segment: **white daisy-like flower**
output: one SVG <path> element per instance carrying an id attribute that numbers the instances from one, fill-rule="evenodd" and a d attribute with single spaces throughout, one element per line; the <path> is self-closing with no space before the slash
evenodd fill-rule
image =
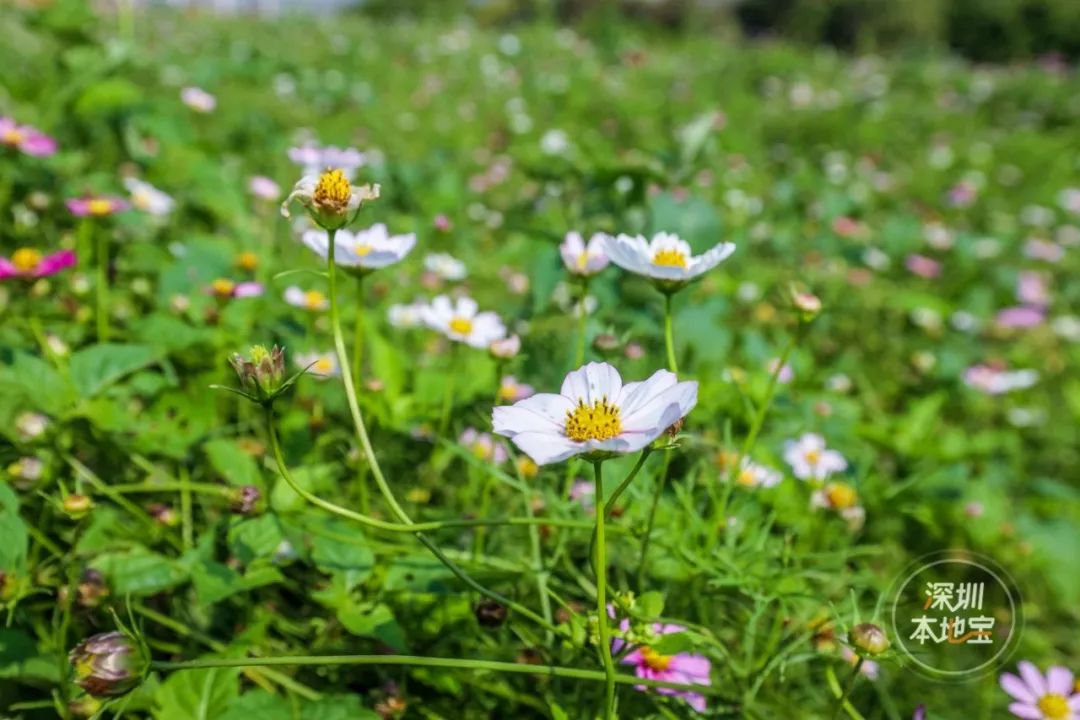
<path id="1" fill-rule="evenodd" d="M 434 274 L 443 280 L 454 281 L 459 281 L 463 279 L 467 276 L 467 269 L 465 264 L 461 261 L 446 253 L 434 253 L 426 255 L 423 262 L 425 270 Z"/>
<path id="2" fill-rule="evenodd" d="M 677 288 L 697 278 L 729 257 L 735 250 L 735 244 L 728 242 L 721 243 L 699 256 L 693 256 L 690 245 L 675 234 L 662 232 L 655 234 L 650 241 L 643 236 L 631 236 L 624 234 L 606 240 L 605 249 L 610 260 L 623 269 L 652 279 L 665 288 Z"/>
<path id="3" fill-rule="evenodd" d="M 347 230 L 338 230 L 335 236 L 335 263 L 340 266 L 362 272 L 374 270 L 398 263 L 406 257 L 416 244 L 416 237 L 414 233 L 399 235 L 390 235 L 385 225 L 380 223 L 354 233 Z M 327 233 L 316 229 L 310 229 L 302 232 L 301 239 L 304 244 L 325 260 L 328 256 L 329 244 Z"/>
<path id="4" fill-rule="evenodd" d="M 857 530 L 861 528 L 865 522 L 866 513 L 859 501 L 859 497 L 855 488 L 847 483 L 839 482 L 830 482 L 812 493 L 810 500 L 810 507 L 817 509 L 824 509 L 833 511 L 840 515 L 848 524 L 850 529 Z"/>
<path id="5" fill-rule="evenodd" d="M 284 299 L 289 305 L 307 310 L 313 312 L 325 311 L 329 306 L 329 299 L 326 294 L 318 290 L 310 290 L 306 291 L 297 286 L 289 286 L 284 293 Z"/>
<path id="6" fill-rule="evenodd" d="M 559 394 L 544 393 L 531 396 L 512 405 L 495 407 L 493 411 L 493 428 L 495 433 L 511 438 L 516 446 L 541 466 L 562 461 L 576 455 L 612 453 L 619 454 L 637 452 L 654 441 L 671 426 L 687 415 L 697 402 L 698 383 L 694 382 L 678 382 L 675 374 L 665 370 L 658 371 L 645 381 L 624 384 L 618 371 L 610 364 L 592 362 L 566 375 Z"/>
<path id="7" fill-rule="evenodd" d="M 132 206 L 154 216 L 161 217 L 171 213 L 175 205 L 175 201 L 171 196 L 146 182 L 132 177 L 123 178 L 124 187 L 129 191 Z"/>
<path id="8" fill-rule="evenodd" d="M 739 467 L 734 479 L 737 484 L 750 488 L 772 488 L 781 482 L 783 477 L 780 472 L 745 458 L 739 462 Z"/>
<path id="9" fill-rule="evenodd" d="M 409 304 L 394 304 L 389 307 L 387 313 L 388 321 L 391 326 L 399 328 L 408 328 L 417 327 L 423 324 L 423 313 L 428 304 L 421 299 Z"/>
<path id="10" fill-rule="evenodd" d="M 842 472 L 847 469 L 847 462 L 839 452 L 827 448 L 823 437 L 815 433 L 806 433 L 797 440 L 790 440 L 785 443 L 784 460 L 791 466 L 793 474 L 799 479 L 821 481 L 833 473 Z"/>
<path id="11" fill-rule="evenodd" d="M 506 328 L 496 313 L 490 311 L 478 312 L 478 305 L 472 298 L 462 297 L 452 300 L 443 294 L 433 299 L 430 305 L 423 309 L 422 314 L 425 325 L 442 333 L 452 340 L 465 343 L 478 349 L 488 349 L 492 343 L 506 336 Z"/>
<path id="12" fill-rule="evenodd" d="M 307 369 L 307 373 L 318 379 L 326 379 L 340 375 L 340 368 L 336 355 L 331 352 L 311 352 L 309 353 L 300 353 L 294 356 L 297 366 L 302 369 Z"/>
<path id="13" fill-rule="evenodd" d="M 183 103 L 193 110 L 202 113 L 210 113 L 216 108 L 217 100 L 213 95 L 198 87 L 192 86 L 182 88 L 181 95 L 181 99 Z"/>
<path id="14" fill-rule="evenodd" d="M 586 244 L 580 234 L 572 231 L 566 234 L 564 241 L 559 247 L 564 264 L 570 273 L 583 276 L 591 276 L 605 269 L 610 261 L 605 250 L 605 244 L 611 237 L 603 233 L 594 233 Z"/>
<path id="15" fill-rule="evenodd" d="M 328 170 L 319 175 L 312 174 L 306 175 L 299 180 L 281 205 L 281 212 L 284 217 L 291 217 L 289 207 L 295 201 L 299 201 L 318 225 L 325 229 L 339 229 L 353 221 L 363 203 L 379 198 L 380 188 L 379 184 L 369 184 L 353 186 L 343 171 L 339 168 Z"/>

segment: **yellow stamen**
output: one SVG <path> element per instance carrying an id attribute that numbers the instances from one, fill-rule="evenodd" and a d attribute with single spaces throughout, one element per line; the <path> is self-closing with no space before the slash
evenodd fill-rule
<path id="1" fill-rule="evenodd" d="M 583 442 L 589 440 L 607 440 L 617 436 L 622 432 L 620 413 L 619 408 L 604 397 L 590 406 L 586 405 L 583 400 L 579 400 L 578 405 L 573 411 L 567 413 L 566 426 L 566 436 L 575 442 Z"/>
<path id="2" fill-rule="evenodd" d="M 320 310 L 326 305 L 326 296 L 318 290 L 312 290 L 305 293 L 304 298 L 305 307 L 310 310 Z"/>
<path id="3" fill-rule="evenodd" d="M 509 401 L 512 400 L 516 397 L 518 390 L 518 385 L 511 383 L 505 383 L 500 385 L 498 396 L 500 399 Z"/>
<path id="4" fill-rule="evenodd" d="M 16 128 L 13 127 L 6 130 L 0 138 L 3 143 L 14 146 L 19 145 L 25 138 L 24 134 Z"/>
<path id="5" fill-rule="evenodd" d="M 42 258 L 38 251 L 28 248 L 20 248 L 12 255 L 11 262 L 19 272 L 27 273 L 35 270 L 40 263 Z"/>
<path id="6" fill-rule="evenodd" d="M 824 492 L 830 506 L 835 509 L 841 510 L 851 508 L 857 503 L 858 497 L 856 490 L 846 483 L 830 483 L 825 487 Z"/>
<path id="7" fill-rule="evenodd" d="M 816 450 L 809 450 L 804 454 L 804 458 L 806 463 L 812 466 L 816 465 L 820 462 L 821 456 L 821 452 Z"/>
<path id="8" fill-rule="evenodd" d="M 356 246 L 354 250 L 355 254 L 360 257 L 363 257 L 371 253 L 373 249 L 371 245 L 365 243 L 361 243 Z"/>
<path id="9" fill-rule="evenodd" d="M 656 252 L 653 258 L 653 264 L 657 266 L 687 268 L 687 259 L 684 253 L 676 249 L 663 249 Z"/>
<path id="10" fill-rule="evenodd" d="M 518 471 L 523 478 L 530 479 L 536 477 L 539 472 L 539 468 L 537 464 L 529 458 L 525 456 L 521 456 L 517 459 L 516 463 Z"/>
<path id="11" fill-rule="evenodd" d="M 1064 720 L 1071 716 L 1071 712 L 1068 701 L 1064 696 L 1056 694 L 1047 694 L 1040 698 L 1037 704 L 1039 709 L 1048 720 Z"/>
<path id="12" fill-rule="evenodd" d="M 259 260 L 257 255 L 254 252 L 246 251 L 239 254 L 236 261 L 236 265 L 241 269 L 247 271 L 252 271 L 257 268 Z"/>
<path id="13" fill-rule="evenodd" d="M 467 336 L 472 333 L 473 323 L 471 319 L 460 317 L 455 317 L 450 320 L 448 325 L 451 331 L 460 335 Z"/>
<path id="14" fill-rule="evenodd" d="M 341 169 L 334 169 L 323 173 L 320 177 L 314 192 L 313 198 L 315 203 L 320 206 L 339 211 L 347 207 L 352 193 L 352 189 L 349 181 Z"/>
<path id="15" fill-rule="evenodd" d="M 90 215 L 99 216 L 107 215 L 113 211 L 113 205 L 110 200 L 103 198 L 93 198 L 87 202 L 87 210 Z"/>
<path id="16" fill-rule="evenodd" d="M 319 374 L 331 374 L 333 370 L 333 363 L 331 359 L 326 357 L 321 357 L 313 364 L 312 369 Z"/>
<path id="17" fill-rule="evenodd" d="M 746 468 L 741 470 L 737 476 L 737 482 L 741 485 L 749 487 L 756 485 L 756 477 L 754 471 L 748 468 Z"/>
<path id="18" fill-rule="evenodd" d="M 228 297 L 232 295 L 235 289 L 235 283 L 230 280 L 222 278 L 215 279 L 211 286 L 214 293 L 219 296 Z"/>
<path id="19" fill-rule="evenodd" d="M 645 646 L 640 649 L 640 654 L 645 664 L 651 669 L 658 672 L 667 671 L 673 659 L 671 656 L 663 655 L 657 652 L 650 647 Z"/>
<path id="20" fill-rule="evenodd" d="M 578 257 L 576 261 L 576 265 L 579 270 L 583 270 L 586 268 L 588 261 L 588 257 L 587 253 L 582 252 Z"/>
<path id="21" fill-rule="evenodd" d="M 146 210 L 151 206 L 151 198 L 150 194 L 144 191 L 138 191 L 132 195 L 132 203 L 137 209 Z"/>

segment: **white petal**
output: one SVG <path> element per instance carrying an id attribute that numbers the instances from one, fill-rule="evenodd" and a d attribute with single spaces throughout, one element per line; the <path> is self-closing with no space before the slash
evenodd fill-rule
<path id="1" fill-rule="evenodd" d="M 306 294 L 302 289 L 296 286 L 289 286 L 284 292 L 284 298 L 287 303 L 293 306 L 302 307 L 306 306 Z"/>
<path id="2" fill-rule="evenodd" d="M 671 388 L 662 391 L 653 396 L 645 405 L 639 407 L 632 413 L 621 417 L 624 432 L 647 432 L 656 431 L 661 432 L 687 414 L 696 405 L 698 386 L 697 382 L 682 382 Z"/>
<path id="3" fill-rule="evenodd" d="M 328 245 L 326 231 L 312 229 L 308 229 L 303 232 L 301 236 L 302 243 L 322 258 L 326 259 L 328 255 Z"/>
<path id="4" fill-rule="evenodd" d="M 540 393 L 509 406 L 499 406 L 493 409 L 493 426 L 496 433 L 510 438 L 521 432 L 547 431 L 560 435 L 564 434 L 565 421 L 567 414 L 573 410 L 574 405 L 567 397 L 549 393 Z"/>
<path id="5" fill-rule="evenodd" d="M 460 297 L 457 301 L 454 315 L 466 318 L 473 318 L 476 314 L 478 309 L 478 305 L 476 301 L 469 297 Z"/>
<path id="6" fill-rule="evenodd" d="M 677 375 L 666 370 L 658 370 L 645 381 L 629 383 L 624 385 L 617 402 L 621 412 L 624 416 L 632 414 L 649 402 L 653 397 L 662 391 L 674 386 L 677 382 Z"/>
<path id="7" fill-rule="evenodd" d="M 526 432 L 514 436 L 512 440 L 517 447 L 525 453 L 538 465 L 544 465 L 559 462 L 587 451 L 587 445 L 573 442 L 564 436 L 538 432 Z"/>
<path id="8" fill-rule="evenodd" d="M 615 401 L 619 396 L 622 385 L 621 377 L 614 367 L 606 363 L 591 362 L 567 375 L 562 385 L 560 393 L 574 402 L 581 400 L 590 405 L 605 397 L 611 401 Z"/>
<path id="9" fill-rule="evenodd" d="M 690 277 L 697 277 L 708 271 L 715 267 L 734 253 L 736 246 L 732 243 L 720 243 L 702 255 L 691 260 L 688 267 L 688 273 Z"/>

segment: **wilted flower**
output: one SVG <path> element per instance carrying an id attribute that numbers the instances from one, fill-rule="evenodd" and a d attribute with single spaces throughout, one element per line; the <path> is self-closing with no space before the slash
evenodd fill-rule
<path id="1" fill-rule="evenodd" d="M 425 325 L 442 333 L 451 340 L 462 342 L 479 349 L 489 349 L 493 342 L 506 336 L 506 328 L 495 312 L 478 312 L 478 304 L 469 297 L 461 297 L 453 301 L 443 294 L 433 299 L 430 305 L 424 308 L 422 314 Z"/>
<path id="2" fill-rule="evenodd" d="M 793 474 L 799 479 L 821 481 L 833 473 L 842 472 L 847 468 L 847 462 L 840 453 L 834 450 L 827 449 L 824 438 L 820 435 L 815 433 L 806 433 L 797 440 L 790 440 L 785 443 L 784 460 L 791 466 Z"/>
<path id="3" fill-rule="evenodd" d="M 98 697 L 123 695 L 136 687 L 141 681 L 147 670 L 149 659 L 145 650 L 134 638 L 124 632 L 115 631 L 92 636 L 78 644 L 69 654 L 69 659 L 74 671 L 76 684 L 92 695 Z"/>
<path id="4" fill-rule="evenodd" d="M 289 286 L 284 293 L 284 299 L 289 305 L 310 311 L 315 312 L 326 310 L 329 306 L 329 298 L 322 292 L 318 290 L 313 290 L 305 291 L 297 286 Z"/>
<path id="5" fill-rule="evenodd" d="M 302 353 L 295 356 L 294 361 L 298 367 L 318 379 L 326 379 L 337 376 L 341 373 L 336 355 L 331 352 L 322 353 L 314 352 L 312 353 Z"/>
<path id="6" fill-rule="evenodd" d="M 637 645 L 620 659 L 620 663 L 634 666 L 635 675 L 640 678 L 703 686 L 711 686 L 711 663 L 706 657 L 684 652 L 671 655 L 663 655 L 647 645 Z M 698 693 L 670 688 L 652 688 L 636 684 L 635 689 L 643 692 L 654 691 L 660 694 L 683 698 L 696 712 L 706 712 L 706 698 Z M 651 631 L 658 638 L 666 635 L 685 632 L 687 628 L 675 624 L 653 623 Z M 612 638 L 612 653 L 621 652 L 626 644 L 621 638 Z M 629 620 L 623 620 L 619 628 L 625 633 L 630 629 Z"/>
<path id="7" fill-rule="evenodd" d="M 465 278 L 467 274 L 467 270 L 465 264 L 459 260 L 448 254 L 442 253 L 435 253 L 426 255 L 423 261 L 424 269 L 432 273 L 441 279 L 449 281 L 459 281 Z"/>
<path id="8" fill-rule="evenodd" d="M 420 299 L 410 304 L 394 304 L 389 307 L 387 314 L 389 323 L 394 327 L 403 328 L 419 327 L 423 322 L 423 316 L 424 310 L 428 304 Z"/>
<path id="9" fill-rule="evenodd" d="M 0 117 L 0 146 L 11 148 L 28 155 L 40 157 L 51 156 L 57 151 L 57 142 L 52 138 L 29 125 L 18 125 L 13 118 L 6 117 Z"/>
<path id="10" fill-rule="evenodd" d="M 510 359 L 516 356 L 520 351 L 521 345 L 521 341 L 519 336 L 515 334 L 507 337 L 496 340 L 491 343 L 489 350 L 493 357 L 503 360 Z"/>
<path id="11" fill-rule="evenodd" d="M 490 461 L 497 465 L 504 463 L 508 458 L 507 452 L 501 444 L 497 444 L 489 433 L 480 432 L 474 428 L 468 427 L 459 438 L 459 443 L 469 449 L 475 457 L 481 460 Z"/>
<path id="12" fill-rule="evenodd" d="M 1051 666 L 1044 676 L 1032 662 L 1022 661 L 1018 664 L 1019 676 L 1009 673 L 1002 674 L 1000 678 L 1000 686 L 1016 701 L 1009 705 L 1009 710 L 1014 716 L 1030 720 L 1075 720 L 1080 714 L 1080 693 L 1074 683 L 1074 674 L 1063 666 Z"/>
<path id="13" fill-rule="evenodd" d="M 181 89 L 181 99 L 184 104 L 191 109 L 201 113 L 211 113 L 216 107 L 217 102 L 215 96 L 198 87 L 190 86 Z"/>
<path id="14" fill-rule="evenodd" d="M 506 376 L 502 378 L 498 392 L 498 400 L 506 402 L 516 402 L 530 397 L 536 393 L 532 386 L 518 382 L 514 376 Z"/>
<path id="15" fill-rule="evenodd" d="M 77 261 L 75 253 L 69 250 L 62 250 L 52 254 L 43 256 L 36 250 L 28 248 L 20 248 L 13 253 L 10 259 L 0 257 L 0 280 L 14 278 L 35 279 L 52 275 L 75 265 Z"/>
<path id="16" fill-rule="evenodd" d="M 123 184 L 130 194 L 132 206 L 149 214 L 161 217 L 171 213 L 176 203 L 172 197 L 148 183 L 136 178 L 128 177 L 123 179 Z"/>
<path id="17" fill-rule="evenodd" d="M 275 201 L 280 197 L 281 191 L 279 184 L 272 179 L 264 176 L 254 176 L 249 179 L 248 187 L 250 192 L 257 198 L 269 202 Z"/>
<path id="18" fill-rule="evenodd" d="M 635 452 L 649 445 L 697 404 L 697 382 L 678 382 L 675 374 L 664 370 L 657 371 L 647 381 L 624 384 L 617 370 L 607 363 L 590 363 L 566 375 L 559 394 L 541 393 L 509 406 L 494 407 L 493 424 L 495 433 L 511 438 L 518 447 L 540 465 L 555 463 L 580 454 L 619 454 Z"/>
<path id="19" fill-rule="evenodd" d="M 251 348 L 247 358 L 235 352 L 229 360 L 237 374 L 245 396 L 257 403 L 268 405 L 289 388 L 297 376 L 287 379 L 285 373 L 285 359 L 283 349 L 275 345 L 268 351 L 264 346 L 256 345 Z"/>
<path id="20" fill-rule="evenodd" d="M 77 588 L 77 597 L 80 605 L 89 608 L 98 607 L 105 598 L 109 596 L 109 589 L 104 576 L 101 572 L 93 568 L 87 568 L 81 575 Z"/>
<path id="21" fill-rule="evenodd" d="M 367 229 L 353 232 L 343 229 L 335 233 L 334 263 L 351 271 L 362 273 L 386 267 L 402 261 L 414 247 L 416 240 L 415 234 L 390 235 L 385 224 L 379 223 Z M 300 238 L 304 244 L 325 260 L 329 258 L 329 240 L 327 234 L 318 230 L 306 230 Z"/>
<path id="22" fill-rule="evenodd" d="M 602 233 L 594 233 L 586 244 L 580 234 L 572 231 L 567 233 L 563 242 L 559 248 L 566 269 L 573 274 L 587 277 L 598 273 L 608 266 L 610 261 L 605 251 L 606 244 L 611 237 Z"/>
<path id="23" fill-rule="evenodd" d="M 85 196 L 67 200 L 66 205 L 70 212 L 77 217 L 104 217 L 128 209 L 128 203 L 121 198 L 113 196 Z"/>
<path id="24" fill-rule="evenodd" d="M 623 234 L 605 241 L 606 252 L 611 261 L 625 270 L 651 278 L 665 291 L 676 289 L 699 277 L 725 260 L 735 251 L 735 244 L 728 242 L 720 243 L 700 256 L 693 256 L 689 244 L 674 234 L 661 232 L 654 235 L 651 241 L 642 236 L 631 236 Z"/>
<path id="25" fill-rule="evenodd" d="M 282 216 L 290 218 L 289 205 L 298 200 L 307 211 L 314 222 L 325 230 L 337 230 L 354 221 L 364 202 L 377 199 L 379 195 L 379 185 L 363 185 L 354 187 L 341 169 L 326 170 L 320 175 L 306 175 L 299 180 L 281 206 Z"/>

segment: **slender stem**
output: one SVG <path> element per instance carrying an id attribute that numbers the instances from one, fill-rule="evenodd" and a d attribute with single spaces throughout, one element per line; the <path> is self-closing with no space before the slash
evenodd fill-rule
<path id="1" fill-rule="evenodd" d="M 182 539 L 185 549 L 191 549 L 194 545 L 194 530 L 192 506 L 192 489 L 190 485 L 190 473 L 186 467 L 180 467 L 180 498 L 182 525 Z"/>
<path id="2" fill-rule="evenodd" d="M 345 655 L 341 656 L 293 656 L 250 658 L 212 658 L 184 661 L 152 661 L 151 670 L 166 671 L 229 667 L 302 666 L 335 666 L 358 665 L 433 667 L 455 669 L 482 670 L 520 674 L 544 675 L 601 682 L 609 680 L 605 674 L 597 671 L 570 667 L 480 660 L 465 658 L 452 658 L 388 655 Z M 645 678 L 624 673 L 614 675 L 614 683 L 639 685 L 657 688 L 668 688 L 708 695 L 718 695 L 718 690 L 712 686 L 695 685 Z"/>
<path id="3" fill-rule="evenodd" d="M 601 659 L 604 667 L 605 684 L 604 719 L 609 720 L 613 717 L 615 677 L 615 669 L 611 654 L 607 608 L 606 587 L 606 556 L 605 519 L 603 497 L 602 461 L 595 461 L 594 468 L 596 515 L 596 564 L 595 571 L 597 583 L 597 624 Z"/>
<path id="4" fill-rule="evenodd" d="M 665 309 L 664 328 L 668 367 L 671 372 L 678 374 L 677 363 L 674 348 L 672 313 L 672 309 L 673 293 L 668 292 L 664 294 L 665 300 Z"/>
<path id="5" fill-rule="evenodd" d="M 540 528 L 532 524 L 529 528 L 529 535 L 531 562 L 536 578 L 536 582 L 542 614 L 546 621 L 552 622 L 552 613 L 548 585 L 549 572 L 544 568 L 540 536 Z M 513 463 L 523 496 L 525 511 L 528 518 L 534 518 L 534 514 L 529 489 L 522 474 L 513 450 L 507 447 L 510 458 Z M 553 634 L 549 631 L 546 636 L 549 643 L 553 640 Z"/>
<path id="6" fill-rule="evenodd" d="M 153 493 L 164 492 L 178 492 L 186 488 L 192 492 L 223 497 L 230 497 L 233 491 L 226 486 L 209 483 L 186 483 L 178 481 L 157 481 L 111 485 L 111 490 L 116 493 L 123 494 Z"/>
<path id="7" fill-rule="evenodd" d="M 638 588 L 642 587 L 647 564 L 648 553 L 651 543 L 652 532 L 654 528 L 656 515 L 663 489 L 666 483 L 670 461 L 671 453 L 666 452 L 660 474 L 656 479 L 654 491 L 649 513 L 645 535 L 642 542 L 640 558 L 636 575 Z"/>
<path id="8" fill-rule="evenodd" d="M 96 325 L 97 339 L 98 343 L 107 342 L 109 335 L 109 307 L 108 267 L 109 263 L 108 250 L 108 236 L 103 228 L 94 227 L 97 242 L 96 251 L 97 271 L 96 288 Z"/>
<path id="9" fill-rule="evenodd" d="M 647 459 L 651 453 L 651 448 L 646 447 L 642 452 L 633 468 L 604 504 L 604 508 L 605 518 L 610 517 L 616 502 L 636 477 Z"/>
<path id="10" fill-rule="evenodd" d="M 445 436 L 448 428 L 450 415 L 453 404 L 454 388 L 458 367 L 458 361 L 457 344 L 452 342 L 450 349 L 450 371 L 444 383 L 444 395 L 438 431 L 440 436 Z"/>
<path id="11" fill-rule="evenodd" d="M 588 279 L 584 279 L 581 284 L 581 293 L 577 308 L 578 315 L 577 346 L 574 368 L 581 367 L 584 363 L 586 346 L 588 313 L 586 311 L 586 300 L 588 296 L 588 292 L 589 284 Z"/>
<path id="12" fill-rule="evenodd" d="M 862 667 L 865 661 L 863 657 L 859 656 L 855 665 L 847 686 L 841 695 L 835 709 L 832 718 L 838 717 L 852 691 L 855 685 Z"/>
<path id="13" fill-rule="evenodd" d="M 358 388 L 362 385 L 362 363 L 364 343 L 364 303 L 363 280 L 361 276 L 357 278 L 357 303 L 355 319 L 353 345 L 353 362 L 352 369 L 354 382 Z"/>

